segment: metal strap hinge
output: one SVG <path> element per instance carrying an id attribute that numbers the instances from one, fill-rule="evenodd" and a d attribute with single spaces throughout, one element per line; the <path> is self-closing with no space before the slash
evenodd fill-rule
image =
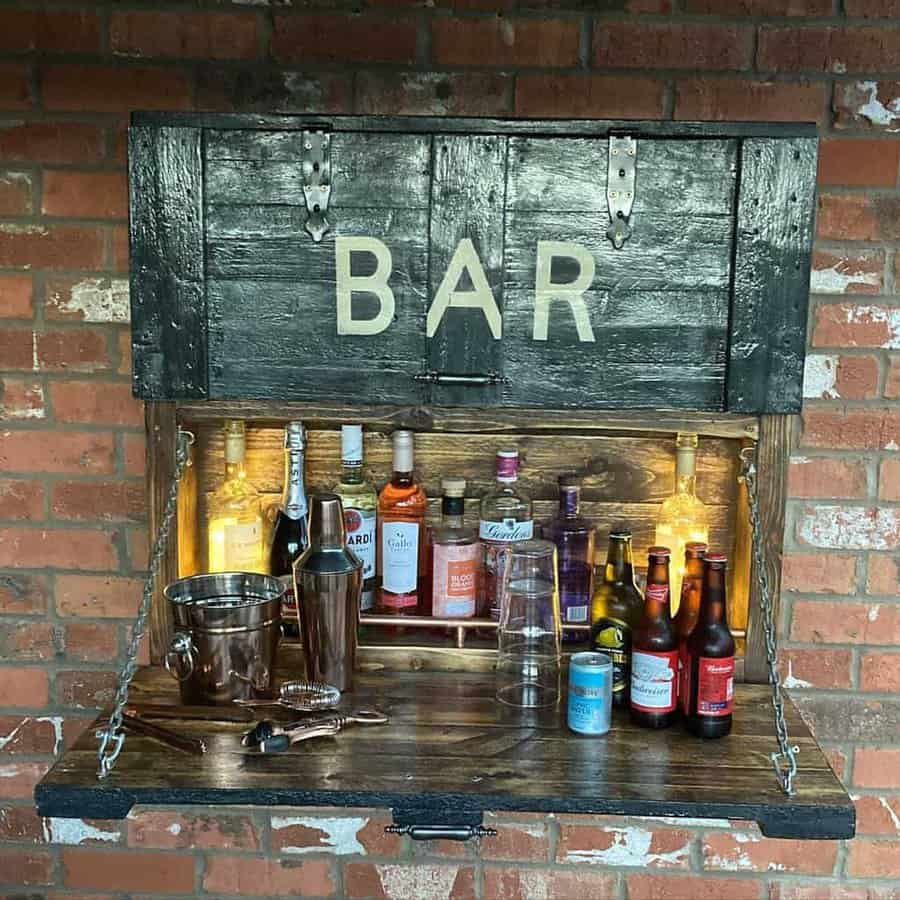
<path id="1" fill-rule="evenodd" d="M 609 140 L 607 191 L 607 198 L 610 221 L 607 236 L 618 251 L 632 234 L 630 219 L 634 200 L 636 176 L 636 157 L 637 143 L 635 137 L 610 135 Z"/>
<path id="2" fill-rule="evenodd" d="M 315 242 L 320 242 L 331 226 L 325 215 L 328 209 L 331 190 L 330 133 L 320 131 L 302 131 L 303 145 L 302 165 L 303 189 L 308 215 L 304 228 L 312 237 Z"/>

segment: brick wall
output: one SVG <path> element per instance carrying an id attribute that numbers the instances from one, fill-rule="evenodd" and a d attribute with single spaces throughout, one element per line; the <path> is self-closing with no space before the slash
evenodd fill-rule
<path id="1" fill-rule="evenodd" d="M 900 192 L 900 3 L 894 0 L 464 0 L 319 2 L 169 3 L 28 4 L 0 1 L 0 672 L 0 892 L 15 897 L 105 897 L 209 894 L 428 897 L 734 898 L 873 900 L 900 896 L 900 369 Z M 142 811 L 126 822 L 39 821 L 31 807 L 32 786 L 110 694 L 136 603 L 145 556 L 142 409 L 129 396 L 125 150 L 126 113 L 134 108 L 708 119 L 814 119 L 822 128 L 819 211 L 805 405 L 799 447 L 791 466 L 782 624 L 787 681 L 858 803 L 860 837 L 846 844 L 768 841 L 740 823 L 519 817 L 480 850 L 452 845 L 413 846 L 382 834 L 384 815 L 375 811 Z"/>

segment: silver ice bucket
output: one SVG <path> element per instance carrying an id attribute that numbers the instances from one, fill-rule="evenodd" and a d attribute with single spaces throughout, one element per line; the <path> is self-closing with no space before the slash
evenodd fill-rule
<path id="1" fill-rule="evenodd" d="M 253 573 L 231 572 L 197 575 L 181 579 L 168 585 L 164 592 L 172 610 L 175 629 L 165 660 L 166 669 L 179 681 L 182 703 L 189 705 L 208 705 L 227 704 L 236 699 L 252 699 L 269 694 L 273 689 L 277 649 L 281 630 L 281 601 L 286 586 L 277 578 Z"/>

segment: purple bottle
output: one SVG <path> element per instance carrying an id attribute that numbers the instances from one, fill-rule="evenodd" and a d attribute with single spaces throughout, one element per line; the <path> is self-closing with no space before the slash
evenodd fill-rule
<path id="1" fill-rule="evenodd" d="M 593 564 L 595 529 L 588 521 L 579 515 L 580 485 L 577 478 L 572 475 L 559 476 L 559 510 L 557 516 L 546 525 L 543 533 L 545 538 L 556 544 L 558 552 L 558 571 L 562 625 L 573 624 L 589 625 L 593 583 Z M 572 642 L 586 639 L 587 635 L 569 631 L 563 634 L 563 641 Z"/>

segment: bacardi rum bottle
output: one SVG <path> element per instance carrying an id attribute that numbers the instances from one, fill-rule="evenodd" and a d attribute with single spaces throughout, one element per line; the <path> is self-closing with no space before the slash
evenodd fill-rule
<path id="1" fill-rule="evenodd" d="M 414 476 L 413 434 L 409 431 L 401 430 L 393 433 L 393 472 L 391 480 L 382 490 L 378 499 L 378 571 L 381 583 L 378 595 L 377 610 L 380 614 L 399 615 L 417 615 L 420 611 L 425 570 L 425 519 L 427 508 L 427 497 Z"/>

